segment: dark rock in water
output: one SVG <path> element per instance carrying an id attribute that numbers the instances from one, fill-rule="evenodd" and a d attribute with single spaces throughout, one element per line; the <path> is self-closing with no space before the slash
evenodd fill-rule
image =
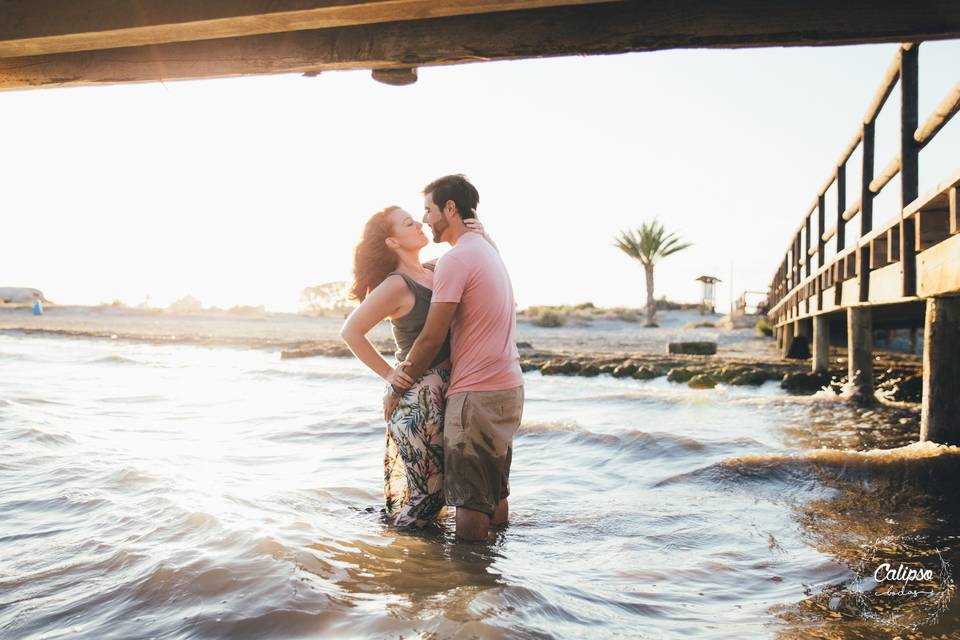
<path id="1" fill-rule="evenodd" d="M 673 354 L 714 355 L 717 350 L 717 343 L 710 341 L 691 341 L 689 342 L 670 342 L 667 346 L 667 354 Z"/>
<path id="2" fill-rule="evenodd" d="M 518 349 L 533 349 L 533 346 L 528 342 L 517 342 L 516 345 Z"/>
<path id="3" fill-rule="evenodd" d="M 738 386 L 751 385 L 761 385 L 771 377 L 764 371 L 760 369 L 749 369 L 737 375 L 730 380 L 729 384 Z"/>
<path id="4" fill-rule="evenodd" d="M 878 386 L 878 390 L 882 391 L 888 399 L 900 402 L 914 402 L 919 403 L 922 399 L 922 388 L 923 384 L 921 375 L 913 375 L 900 378 L 889 378 Z"/>
<path id="5" fill-rule="evenodd" d="M 747 371 L 746 367 L 740 366 L 724 366 L 717 370 L 711 371 L 711 375 L 719 382 L 729 383 L 734 379 Z"/>
<path id="6" fill-rule="evenodd" d="M 600 368 L 593 364 L 586 364 L 580 368 L 579 375 L 586 377 L 594 377 L 600 374 Z"/>
<path id="7" fill-rule="evenodd" d="M 521 371 L 526 372 L 540 369 L 540 365 L 531 361 L 527 360 L 521 360 L 520 363 Z"/>
<path id="8" fill-rule="evenodd" d="M 644 380 L 651 379 L 661 376 L 664 373 L 654 368 L 647 366 L 637 368 L 633 375 L 634 379 Z"/>
<path id="9" fill-rule="evenodd" d="M 638 369 L 638 367 L 635 363 L 627 362 L 615 368 L 612 373 L 613 377 L 619 378 L 628 377 L 632 377 Z"/>
<path id="10" fill-rule="evenodd" d="M 795 336 L 786 355 L 786 358 L 793 359 L 807 359 L 811 357 L 808 338 L 805 336 Z"/>
<path id="11" fill-rule="evenodd" d="M 814 393 L 831 383 L 831 377 L 825 373 L 798 372 L 796 373 L 787 373 L 783 378 L 781 382 L 781 388 L 794 392 L 805 393 Z"/>
<path id="12" fill-rule="evenodd" d="M 608 374 L 612 374 L 616 369 L 619 365 L 610 364 L 606 364 L 599 367 L 601 373 Z"/>
<path id="13" fill-rule="evenodd" d="M 568 361 L 549 361 L 541 366 L 540 370 L 543 375 L 575 375 L 580 372 L 581 367 L 578 362 L 566 360 Z"/>
<path id="14" fill-rule="evenodd" d="M 697 374 L 688 380 L 688 385 L 692 388 L 699 388 L 701 389 L 712 388 L 716 386 L 717 382 L 710 374 Z"/>
<path id="15" fill-rule="evenodd" d="M 687 382 L 698 372 L 682 367 L 670 369 L 667 375 L 668 381 L 675 382 Z"/>
<path id="16" fill-rule="evenodd" d="M 318 344 L 316 345 L 291 348 L 281 350 L 281 360 L 289 359 L 313 357 L 317 356 L 334 357 L 349 357 L 353 355 L 349 348 L 344 345 L 332 344 Z"/>

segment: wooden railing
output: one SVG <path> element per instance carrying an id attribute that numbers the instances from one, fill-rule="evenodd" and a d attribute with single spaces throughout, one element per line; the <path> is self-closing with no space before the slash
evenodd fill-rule
<path id="1" fill-rule="evenodd" d="M 916 253 L 920 244 L 916 228 L 919 212 L 907 212 L 908 206 L 918 198 L 918 162 L 920 152 L 960 109 L 960 81 L 956 84 L 921 126 L 918 122 L 918 43 L 904 43 L 898 50 L 867 110 L 859 129 L 844 149 L 836 165 L 793 234 L 770 286 L 768 298 L 771 318 L 777 323 L 839 307 L 870 300 L 870 271 L 897 261 L 901 264 L 899 298 L 909 298 L 917 295 Z M 878 115 L 898 83 L 900 88 L 900 152 L 875 174 L 875 128 Z M 897 174 L 901 175 L 900 218 L 885 228 L 886 237 L 873 227 L 873 201 Z M 857 148 L 862 150 L 861 184 L 855 186 L 859 197 L 848 203 L 847 165 Z M 833 227 L 825 231 L 827 212 L 827 192 L 836 184 L 836 218 Z M 858 216 L 860 221 L 858 239 L 847 248 L 847 224 Z M 843 283 L 857 277 L 857 300 L 842 299 Z M 956 231 L 956 187 L 946 186 L 953 189 L 948 236 Z M 827 242 L 835 242 L 835 257 L 826 265 Z M 815 215 L 818 232 L 814 238 L 812 228 Z M 945 224 L 938 216 L 934 223 L 940 229 Z M 823 298 L 834 293 L 829 305 Z"/>

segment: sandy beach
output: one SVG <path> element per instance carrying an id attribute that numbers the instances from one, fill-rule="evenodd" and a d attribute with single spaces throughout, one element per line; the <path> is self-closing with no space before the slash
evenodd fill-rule
<path id="1" fill-rule="evenodd" d="M 269 313 L 245 316 L 211 312 L 186 313 L 104 306 L 58 306 L 47 306 L 42 316 L 35 316 L 25 307 L 0 307 L 0 331 L 173 344 L 184 343 L 274 349 L 290 349 L 313 346 L 343 349 L 338 333 L 343 319 L 330 317 L 313 317 L 288 313 Z M 703 316 L 695 311 L 658 311 L 659 328 L 644 328 L 641 323 L 611 319 L 573 320 L 565 326 L 553 328 L 538 327 L 522 320 L 518 321 L 517 340 L 531 345 L 534 349 L 581 354 L 646 353 L 664 353 L 667 342 L 679 340 L 712 340 L 718 342 L 718 355 L 767 359 L 776 356 L 774 340 L 758 336 L 753 328 L 726 330 L 711 328 L 685 328 L 688 324 L 721 319 L 717 314 Z M 393 348 L 389 324 L 381 323 L 369 334 L 374 343 L 389 352 Z"/>

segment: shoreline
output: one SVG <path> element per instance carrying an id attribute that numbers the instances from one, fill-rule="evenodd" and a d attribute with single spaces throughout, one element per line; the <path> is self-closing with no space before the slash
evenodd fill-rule
<path id="1" fill-rule="evenodd" d="M 783 388 L 796 393 L 814 393 L 827 387 L 841 394 L 847 379 L 845 348 L 832 347 L 828 374 L 811 374 L 809 360 L 782 359 L 772 338 L 758 337 L 752 328 L 730 329 L 691 327 L 701 315 L 683 310 L 657 312 L 663 326 L 653 329 L 619 319 L 599 319 L 558 328 L 543 328 L 518 320 L 516 337 L 524 372 L 537 371 L 546 376 L 556 375 L 590 377 L 602 375 L 643 380 L 661 377 L 697 388 L 710 388 L 718 384 L 754 386 L 778 380 Z M 277 350 L 281 359 L 314 357 L 353 357 L 338 335 L 343 318 L 277 313 L 242 315 L 203 312 L 191 313 L 110 307 L 62 306 L 50 306 L 42 316 L 34 316 L 22 308 L 0 306 L 0 334 L 110 340 L 158 345 L 182 344 L 198 346 Z M 919 355 L 877 350 L 874 365 L 874 385 L 883 397 L 904 402 L 919 402 L 922 389 L 922 360 Z M 716 340 L 716 355 L 666 355 L 666 345 L 673 340 Z M 380 353 L 389 358 L 395 350 L 389 323 L 383 322 L 367 334 Z"/>

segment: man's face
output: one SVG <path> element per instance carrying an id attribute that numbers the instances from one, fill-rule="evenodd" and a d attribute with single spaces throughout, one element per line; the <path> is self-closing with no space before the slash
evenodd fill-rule
<path id="1" fill-rule="evenodd" d="M 442 242 L 442 237 L 444 232 L 449 227 L 449 223 L 446 219 L 442 211 L 434 202 L 432 196 L 432 192 L 424 194 L 424 211 L 423 222 L 431 227 L 433 234 L 433 238 L 436 243 Z"/>

